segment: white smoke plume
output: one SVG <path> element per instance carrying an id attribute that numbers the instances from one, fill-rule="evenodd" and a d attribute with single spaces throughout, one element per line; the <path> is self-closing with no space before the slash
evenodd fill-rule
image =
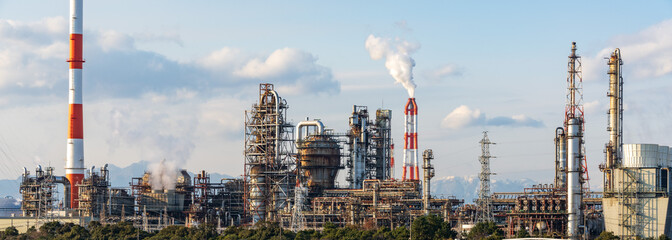
<path id="1" fill-rule="evenodd" d="M 153 163 L 149 165 L 151 176 L 150 182 L 153 190 L 163 190 L 161 189 L 170 190 L 174 190 L 177 182 L 177 178 L 179 170 L 178 169 L 175 162 L 171 161 L 166 161 L 165 159 L 158 163 Z"/>
<path id="2" fill-rule="evenodd" d="M 392 39 L 377 37 L 370 34 L 366 41 L 365 46 L 373 60 L 378 60 L 385 57 L 385 67 L 389 70 L 389 74 L 408 91 L 409 97 L 413 98 L 416 85 L 413 80 L 413 75 L 412 70 L 416 63 L 410 55 L 416 51 L 419 47 L 419 45 L 398 39 Z"/>

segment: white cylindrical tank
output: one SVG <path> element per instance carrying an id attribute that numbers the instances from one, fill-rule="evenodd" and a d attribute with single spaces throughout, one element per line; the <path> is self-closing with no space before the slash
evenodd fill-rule
<path id="1" fill-rule="evenodd" d="M 581 214 L 580 208 L 582 199 L 582 192 L 580 180 L 581 168 L 580 164 L 581 160 L 581 134 L 580 122 L 575 118 L 573 118 L 568 121 L 568 133 L 567 137 L 568 147 L 568 172 L 567 203 L 568 221 L 567 230 L 570 239 L 578 239 Z"/>
<path id="2" fill-rule="evenodd" d="M 668 167 L 672 167 L 672 148 L 669 148 L 668 151 L 668 157 L 666 165 Z"/>
<path id="3" fill-rule="evenodd" d="M 623 167 L 630 168 L 655 168 L 659 166 L 659 146 L 656 144 L 623 144 Z"/>
<path id="4" fill-rule="evenodd" d="M 661 167 L 667 167 L 669 147 L 667 146 L 665 146 L 659 145 L 658 152 L 658 166 Z"/>

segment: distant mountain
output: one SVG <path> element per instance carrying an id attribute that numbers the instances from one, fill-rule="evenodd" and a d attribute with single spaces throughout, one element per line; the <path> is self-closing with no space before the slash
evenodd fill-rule
<path id="1" fill-rule="evenodd" d="M 133 177 L 142 177 L 144 173 L 148 168 L 149 162 L 145 161 L 139 161 L 141 162 L 136 162 L 126 167 L 122 168 L 117 166 L 113 164 L 108 164 L 108 169 L 110 177 L 110 183 L 112 187 L 117 187 L 126 188 L 130 187 L 130 182 Z"/>
<path id="2" fill-rule="evenodd" d="M 477 177 L 473 176 L 462 177 L 451 176 L 447 177 L 433 178 L 431 186 L 433 195 L 454 196 L 459 199 L 464 199 L 466 203 L 471 203 L 477 198 L 478 194 L 479 181 Z M 110 180 L 112 187 L 130 188 L 131 177 L 141 177 L 148 168 L 151 163 L 146 161 L 141 161 L 122 168 L 112 164 L 107 165 L 110 173 Z M 529 179 L 513 179 L 497 180 L 492 180 L 491 186 L 492 192 L 519 192 L 526 188 L 539 183 Z M 16 199 L 20 199 L 19 189 L 21 181 L 21 177 L 13 180 L 8 179 L 0 180 L 0 199 L 6 196 L 10 196 Z M 218 182 L 223 178 L 232 178 L 231 176 L 224 174 L 210 172 L 211 182 Z M 188 172 L 193 178 L 196 174 L 192 172 Z M 96 165 L 96 169 L 100 168 Z"/>
<path id="3" fill-rule="evenodd" d="M 128 188 L 133 177 L 141 177 L 144 175 L 145 171 L 149 169 L 149 165 L 153 163 L 145 161 L 140 161 L 123 168 L 121 168 L 113 164 L 109 164 L 108 167 L 110 178 L 111 186 L 114 187 Z M 209 172 L 208 173 L 210 176 L 212 182 L 219 182 L 223 178 L 231 178 L 231 176 L 224 174 Z M 188 172 L 193 179 L 197 175 L 192 172 Z"/>
<path id="4" fill-rule="evenodd" d="M 20 197 L 19 189 L 22 179 L 20 175 L 18 178 L 13 180 L 11 179 L 4 179 L 0 180 L 0 198 L 4 198 L 8 196 L 19 199 Z"/>
<path id="5" fill-rule="evenodd" d="M 479 180 L 476 176 L 459 177 L 453 176 L 437 178 L 432 179 L 431 188 L 432 194 L 437 195 L 450 196 L 454 196 L 459 199 L 464 199 L 464 203 L 472 203 L 474 199 L 478 198 Z M 491 192 L 521 192 L 526 187 L 530 187 L 533 185 L 538 183 L 529 179 L 508 179 L 504 180 L 491 180 Z"/>

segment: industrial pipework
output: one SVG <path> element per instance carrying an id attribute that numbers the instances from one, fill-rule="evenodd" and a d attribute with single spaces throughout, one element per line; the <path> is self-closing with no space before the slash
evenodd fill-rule
<path id="1" fill-rule="evenodd" d="M 82 85 L 82 67 L 84 62 L 82 46 L 83 38 L 83 5 L 83 0 L 70 0 L 70 57 L 67 61 L 69 62 L 69 123 L 67 145 L 67 154 L 65 172 L 71 186 L 70 206 L 75 209 L 79 207 L 79 185 L 84 177 L 84 173 L 83 134 Z"/>
<path id="2" fill-rule="evenodd" d="M 609 125 L 607 129 L 610 137 L 605 150 L 606 156 L 605 181 L 604 185 L 606 193 L 613 190 L 613 169 L 621 165 L 622 155 L 622 147 L 623 143 L 622 138 L 622 118 L 623 108 L 622 101 L 623 79 L 621 75 L 621 67 L 623 63 L 621 58 L 620 49 L 617 48 L 612 54 L 608 62 L 609 69 L 608 73 L 609 77 L 609 91 L 607 94 L 610 103 L 608 115 L 609 115 Z"/>
<path id="3" fill-rule="evenodd" d="M 407 170 L 410 172 L 410 176 L 409 180 L 419 180 L 418 157 L 418 153 L 417 146 L 418 148 L 417 133 L 417 115 L 418 111 L 416 102 L 414 98 L 409 98 L 407 103 L 405 107 L 405 121 L 404 144 L 404 156 L 403 171 L 402 180 L 406 180 Z"/>
<path id="4" fill-rule="evenodd" d="M 434 158 L 432 149 L 428 149 L 423 152 L 423 168 L 424 172 L 423 191 L 423 206 L 425 213 L 425 215 L 429 215 L 430 211 L 430 207 L 431 191 L 430 192 L 431 180 L 435 174 L 434 168 L 431 162 Z"/>

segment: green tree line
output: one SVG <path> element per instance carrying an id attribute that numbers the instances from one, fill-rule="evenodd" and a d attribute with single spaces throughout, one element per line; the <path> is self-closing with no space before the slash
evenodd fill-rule
<path id="1" fill-rule="evenodd" d="M 338 227 L 332 223 L 326 223 L 322 231 L 312 230 L 306 230 L 294 232 L 281 228 L 277 223 L 259 222 L 253 227 L 228 227 L 219 234 L 214 226 L 205 224 L 190 228 L 177 225 L 167 227 L 157 232 L 147 232 L 135 227 L 130 222 L 122 222 L 114 224 L 102 224 L 96 221 L 90 222 L 86 228 L 72 223 L 49 222 L 36 229 L 31 227 L 27 232 L 20 234 L 15 227 L 9 227 L 0 233 L 0 239 L 46 239 L 67 240 L 94 239 L 146 239 L 150 240 L 163 239 L 213 239 L 236 240 L 240 239 L 253 240 L 288 240 L 292 239 L 301 240 L 323 239 L 328 240 L 344 239 L 348 240 L 369 239 L 416 239 L 420 240 L 441 239 L 452 239 L 457 236 L 457 232 L 453 231 L 448 223 L 438 216 L 431 215 L 417 218 L 409 228 L 404 226 L 392 229 L 384 227 L 367 229 L 361 226 L 352 226 Z"/>

